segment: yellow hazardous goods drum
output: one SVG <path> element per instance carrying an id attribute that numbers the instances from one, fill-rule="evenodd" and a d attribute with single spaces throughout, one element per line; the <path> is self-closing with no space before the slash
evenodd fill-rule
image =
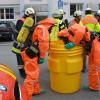
<path id="1" fill-rule="evenodd" d="M 83 65 L 83 50 L 82 46 L 75 46 L 74 48 L 70 49 L 65 49 L 64 46 L 63 42 L 57 41 L 59 42 L 51 42 L 50 47 L 49 55 L 48 60 L 48 65 L 50 73 L 50 83 L 52 90 L 53 90 L 60 93 L 72 93 L 78 91 L 80 88 L 80 76 Z"/>
<path id="2" fill-rule="evenodd" d="M 30 17 L 26 18 L 26 19 L 18 35 L 17 40 L 18 42 L 23 43 L 25 42 L 30 32 L 30 28 L 33 26 L 34 22 L 33 18 Z"/>

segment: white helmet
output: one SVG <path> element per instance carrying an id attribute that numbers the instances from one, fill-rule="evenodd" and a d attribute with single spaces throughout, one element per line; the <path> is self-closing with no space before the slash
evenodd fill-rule
<path id="1" fill-rule="evenodd" d="M 75 11 L 74 13 L 74 17 L 81 16 L 82 14 L 82 12 L 80 11 Z"/>
<path id="2" fill-rule="evenodd" d="M 25 12 L 25 13 L 27 16 L 33 14 L 35 14 L 35 12 L 33 8 L 27 8 Z"/>
<path id="3" fill-rule="evenodd" d="M 100 16 L 100 10 L 99 10 L 93 14 L 95 15 L 93 16 Z"/>
<path id="4" fill-rule="evenodd" d="M 59 11 L 60 10 L 55 10 L 52 15 L 54 17 L 60 17 L 61 15 Z"/>
<path id="5" fill-rule="evenodd" d="M 97 13 L 98 14 L 100 15 L 100 10 L 98 10 Z"/>
<path id="6" fill-rule="evenodd" d="M 90 8 L 86 8 L 85 12 L 86 11 L 92 11 L 92 9 Z"/>
<path id="7" fill-rule="evenodd" d="M 58 9 L 59 13 L 62 15 L 64 15 L 66 13 L 62 10 L 64 9 Z"/>
<path id="8" fill-rule="evenodd" d="M 57 9 L 59 10 L 55 10 L 53 14 L 52 13 L 53 17 L 59 17 L 64 14 L 65 14 L 63 10 L 61 9 Z"/>

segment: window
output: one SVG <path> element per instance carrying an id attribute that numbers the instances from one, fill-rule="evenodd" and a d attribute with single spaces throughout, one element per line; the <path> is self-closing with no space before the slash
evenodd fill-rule
<path id="1" fill-rule="evenodd" d="M 82 12 L 83 8 L 83 4 L 70 4 L 70 16 L 72 16 L 76 10 L 81 10 Z"/>
<path id="2" fill-rule="evenodd" d="M 0 19 L 4 19 L 4 9 L 0 9 Z"/>
<path id="3" fill-rule="evenodd" d="M 14 8 L 0 8 L 0 19 L 14 19 Z"/>

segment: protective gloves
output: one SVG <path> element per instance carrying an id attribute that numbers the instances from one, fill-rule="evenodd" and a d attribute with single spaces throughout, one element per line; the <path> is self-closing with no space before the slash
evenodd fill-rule
<path id="1" fill-rule="evenodd" d="M 39 58 L 38 63 L 39 64 L 43 64 L 45 61 L 45 59 L 43 58 Z"/>
<path id="2" fill-rule="evenodd" d="M 74 47 L 76 45 L 72 42 L 70 42 L 66 44 L 65 47 L 66 49 L 70 49 Z"/>

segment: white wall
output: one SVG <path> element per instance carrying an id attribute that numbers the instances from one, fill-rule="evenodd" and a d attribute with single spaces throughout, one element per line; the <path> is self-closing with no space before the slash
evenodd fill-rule
<path id="1" fill-rule="evenodd" d="M 31 4 L 47 4 L 47 0 L 24 0 L 25 2 L 25 4 L 30 4 L 31 1 Z"/>
<path id="2" fill-rule="evenodd" d="M 80 3 L 78 2 L 82 3 L 86 3 L 91 2 L 95 3 L 97 3 L 95 2 L 100 3 L 100 1 L 98 0 L 64 0 L 64 2 L 75 3 Z"/>
<path id="3" fill-rule="evenodd" d="M 19 4 L 19 0 L 0 0 L 0 5 L 5 4 Z"/>

